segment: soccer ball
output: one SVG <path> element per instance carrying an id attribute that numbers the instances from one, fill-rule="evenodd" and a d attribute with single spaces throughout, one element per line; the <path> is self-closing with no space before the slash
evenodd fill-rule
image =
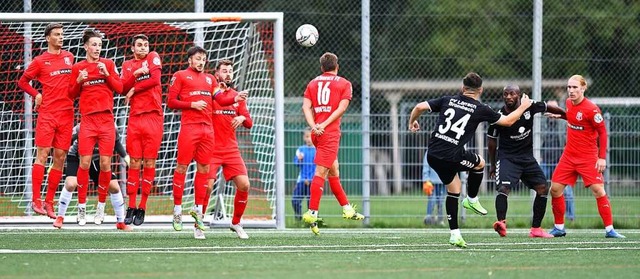
<path id="1" fill-rule="evenodd" d="M 317 41 L 319 37 L 318 31 L 317 30 L 313 25 L 309 24 L 304 24 L 299 27 L 296 32 L 296 39 L 299 44 L 305 47 L 310 47 L 316 44 Z"/>

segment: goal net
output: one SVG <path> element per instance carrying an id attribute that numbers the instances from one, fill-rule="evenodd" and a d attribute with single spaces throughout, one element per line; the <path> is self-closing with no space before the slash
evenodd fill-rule
<path id="1" fill-rule="evenodd" d="M 102 56 L 113 60 L 119 69 L 124 61 L 131 58 L 131 36 L 142 33 L 149 37 L 150 51 L 158 52 L 163 62 L 162 75 L 164 118 L 164 135 L 156 166 L 156 177 L 147 208 L 147 222 L 170 222 L 173 208 L 172 193 L 173 172 L 176 166 L 177 139 L 180 128 L 180 112 L 166 108 L 166 97 L 169 81 L 173 73 L 188 67 L 186 52 L 193 45 L 199 45 L 207 49 L 209 62 L 205 70 L 213 74 L 217 60 L 228 59 L 234 61 L 236 84 L 239 90 L 249 90 L 248 107 L 254 122 L 252 130 L 239 129 L 237 133 L 242 155 L 246 163 L 251 184 L 249 200 L 243 219 L 245 226 L 276 227 L 279 216 L 276 181 L 277 161 L 276 137 L 279 133 L 277 121 L 281 122 L 282 111 L 276 112 L 276 104 L 283 95 L 277 83 L 282 82 L 281 47 L 276 53 L 276 43 L 281 41 L 281 23 L 281 14 L 266 13 L 272 17 L 261 18 L 251 13 L 248 21 L 243 13 L 225 17 L 219 21 L 211 14 L 181 14 L 182 21 L 169 17 L 164 21 L 140 21 L 151 14 L 128 14 L 129 20 L 114 17 L 110 22 L 110 14 L 95 15 L 84 21 L 64 22 L 64 49 L 74 54 L 78 63 L 85 58 L 85 52 L 82 46 L 82 30 L 92 28 L 104 35 Z M 31 111 L 31 98 L 18 88 L 17 82 L 32 58 L 47 50 L 43 33 L 46 26 L 51 20 L 40 17 L 41 23 L 15 20 L 0 22 L 0 46 L 3 50 L 2 65 L 0 69 L 0 86 L 2 90 L 0 125 L 0 222 L 33 215 L 30 209 L 31 193 L 31 170 L 35 154 L 34 129 L 37 124 L 37 113 Z M 228 224 L 232 216 L 235 188 L 232 182 L 225 182 L 220 172 L 204 219 L 212 224 Z M 114 114 L 123 145 L 125 145 L 129 110 L 122 96 L 115 96 Z M 193 204 L 193 182 L 196 166 L 192 163 L 188 170 L 182 207 L 187 211 Z M 97 202 L 97 187 L 91 182 L 87 207 L 90 222 Z M 124 194 L 126 185 L 126 171 L 119 158 L 114 157 L 113 169 L 117 172 Z M 69 220 L 74 220 L 76 193 L 68 212 Z M 46 192 L 46 174 L 41 191 Z M 107 214 L 113 216 L 111 208 L 107 205 Z M 64 176 L 57 190 L 60 191 L 64 183 Z M 33 86 L 40 90 L 40 85 L 33 81 Z"/>

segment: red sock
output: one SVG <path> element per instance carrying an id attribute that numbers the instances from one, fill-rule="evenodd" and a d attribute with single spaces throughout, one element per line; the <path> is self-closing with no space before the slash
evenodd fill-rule
<path id="1" fill-rule="evenodd" d="M 136 208 L 136 204 L 137 194 L 139 186 L 140 169 L 135 169 L 131 168 L 128 170 L 127 181 L 127 195 L 129 199 L 128 203 L 128 207 L 132 208 Z"/>
<path id="2" fill-rule="evenodd" d="M 77 174 L 78 192 L 78 203 L 82 204 L 86 204 L 89 179 L 89 171 L 90 170 L 79 167 L 78 170 Z"/>
<path id="3" fill-rule="evenodd" d="M 564 217 L 566 209 L 565 200 L 564 195 L 563 195 L 559 197 L 552 197 L 552 210 L 554 217 L 554 224 L 564 224 Z"/>
<path id="4" fill-rule="evenodd" d="M 336 177 L 329 177 L 328 179 L 331 190 L 341 206 L 343 206 L 349 204 L 349 202 L 346 194 L 340 182 L 340 181 L 339 177 L 335 176 Z"/>
<path id="5" fill-rule="evenodd" d="M 45 202 L 53 203 L 55 195 L 56 192 L 60 181 L 62 176 L 62 171 L 60 170 L 55 169 L 51 169 L 49 173 L 48 181 L 47 194 L 46 192 Z"/>
<path id="6" fill-rule="evenodd" d="M 206 214 L 207 208 L 209 203 L 211 192 L 212 194 L 212 189 L 211 189 L 207 187 L 205 193 L 205 195 L 204 199 L 202 213 L 205 214 Z"/>
<path id="7" fill-rule="evenodd" d="M 111 171 L 100 171 L 99 176 L 98 198 L 98 202 L 103 203 L 107 202 L 106 201 L 107 193 L 108 191 L 111 178 Z"/>
<path id="8" fill-rule="evenodd" d="M 174 205 L 181 205 L 184 189 L 185 174 L 179 173 L 176 171 L 174 171 L 173 185 L 173 189 Z"/>
<path id="9" fill-rule="evenodd" d="M 599 213 L 603 221 L 605 227 L 613 225 L 613 220 L 611 208 L 609 200 L 607 195 L 595 199 L 596 200 Z"/>
<path id="10" fill-rule="evenodd" d="M 311 210 L 318 211 L 320 202 L 323 192 L 323 188 L 325 180 L 324 178 L 318 176 L 314 176 L 311 183 L 310 195 L 309 204 L 309 209 Z"/>
<path id="11" fill-rule="evenodd" d="M 234 210 L 233 214 L 232 223 L 234 225 L 240 223 L 241 218 L 243 215 L 247 205 L 248 196 L 249 192 L 248 191 L 244 191 L 236 190 L 236 193 L 234 199 Z"/>
<path id="12" fill-rule="evenodd" d="M 32 201 L 40 200 L 41 198 L 41 188 L 44 177 L 45 167 L 42 165 L 38 164 L 34 164 L 32 170 Z"/>
<path id="13" fill-rule="evenodd" d="M 146 210 L 146 204 L 152 188 L 154 182 L 155 176 L 155 168 L 153 167 L 151 168 L 144 168 L 143 173 L 142 189 L 140 205 L 137 207 Z"/>
<path id="14" fill-rule="evenodd" d="M 195 205 L 203 205 L 206 192 L 206 188 L 208 177 L 208 173 L 202 173 L 196 172 L 194 183 L 194 185 Z"/>

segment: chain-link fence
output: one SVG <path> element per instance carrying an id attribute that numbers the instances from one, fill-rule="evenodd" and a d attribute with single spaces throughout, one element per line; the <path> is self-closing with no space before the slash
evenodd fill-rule
<path id="1" fill-rule="evenodd" d="M 421 193 L 423 158 L 429 131 L 434 124 L 432 116 L 423 116 L 420 121 L 425 130 L 415 134 L 407 132 L 408 114 L 416 103 L 431 98 L 459 92 L 462 77 L 469 71 L 476 71 L 485 78 L 485 92 L 481 99 L 496 109 L 501 105 L 501 89 L 508 84 L 516 84 L 527 94 L 533 91 L 533 0 L 499 1 L 431 1 L 413 0 L 391 1 L 370 1 L 371 76 L 369 129 L 370 149 L 364 150 L 362 145 L 361 2 L 349 0 L 321 1 L 286 0 L 254 1 L 216 1 L 204 0 L 204 12 L 285 12 L 285 70 L 286 158 L 293 158 L 297 147 L 302 144 L 302 131 L 305 125 L 301 110 L 302 94 L 307 81 L 319 74 L 318 57 L 326 51 L 334 52 L 340 57 L 340 73 L 354 84 L 354 98 L 344 119 L 340 156 L 342 181 L 353 202 L 358 202 L 364 180 L 370 181 L 372 221 L 381 216 L 403 217 L 410 224 L 422 221 L 427 198 Z M 610 142 L 608 184 L 615 215 L 628 224 L 638 227 L 637 218 L 640 214 L 633 203 L 640 195 L 640 178 L 637 173 L 640 163 L 640 127 L 638 123 L 639 93 L 635 90 L 640 74 L 640 21 L 640 3 L 633 1 L 604 1 L 588 0 L 566 2 L 545 0 L 542 21 L 542 100 L 558 100 L 564 108 L 566 80 L 572 75 L 580 74 L 588 78 L 589 86 L 586 95 L 596 101 L 609 117 Z M 195 2 L 173 0 L 123 1 L 39 1 L 33 0 L 31 12 L 190 12 L 195 10 Z M 316 25 L 321 37 L 316 46 L 307 49 L 296 44 L 294 38 L 295 28 L 305 23 Z M 590 192 L 578 184 L 576 188 L 578 215 L 599 220 Z M 530 216 L 529 191 L 516 191 L 510 200 L 523 204 L 512 209 L 508 216 Z M 485 140 L 486 126 L 481 126 L 476 137 L 468 147 L 486 155 Z M 291 162 L 287 167 L 287 193 L 291 193 L 297 177 L 297 169 Z M 494 194 L 492 181 L 488 177 L 481 193 L 489 205 Z M 0 8 L 3 12 L 21 12 L 23 7 L 14 2 Z M 333 202 L 331 197 L 325 197 L 324 208 L 328 214 Z M 363 166 L 363 152 L 369 152 L 371 164 Z M 363 168 L 369 167 L 371 177 L 363 179 Z M 547 121 L 543 119 L 540 130 L 549 131 Z M 564 139 L 564 131 L 554 132 Z"/>

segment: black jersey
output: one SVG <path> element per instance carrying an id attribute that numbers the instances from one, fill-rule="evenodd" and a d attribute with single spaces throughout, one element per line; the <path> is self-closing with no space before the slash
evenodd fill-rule
<path id="1" fill-rule="evenodd" d="M 546 110 L 546 102 L 540 102 L 532 101 L 532 104 L 512 126 L 507 127 L 496 125 L 490 125 L 487 133 L 489 137 L 498 139 L 498 158 L 533 157 L 533 140 L 532 135 L 533 117 L 536 113 L 545 112 Z M 507 114 L 504 106 L 498 111 L 502 114 Z"/>
<path id="2" fill-rule="evenodd" d="M 439 112 L 437 124 L 429 140 L 429 145 L 428 154 L 438 159 L 454 162 L 458 162 L 462 160 L 465 151 L 464 146 L 473 136 L 479 124 L 486 121 L 490 123 L 495 123 L 500 119 L 501 115 L 493 110 L 488 106 L 472 98 L 460 94 L 453 96 L 445 96 L 437 99 L 427 100 L 432 112 Z"/>

